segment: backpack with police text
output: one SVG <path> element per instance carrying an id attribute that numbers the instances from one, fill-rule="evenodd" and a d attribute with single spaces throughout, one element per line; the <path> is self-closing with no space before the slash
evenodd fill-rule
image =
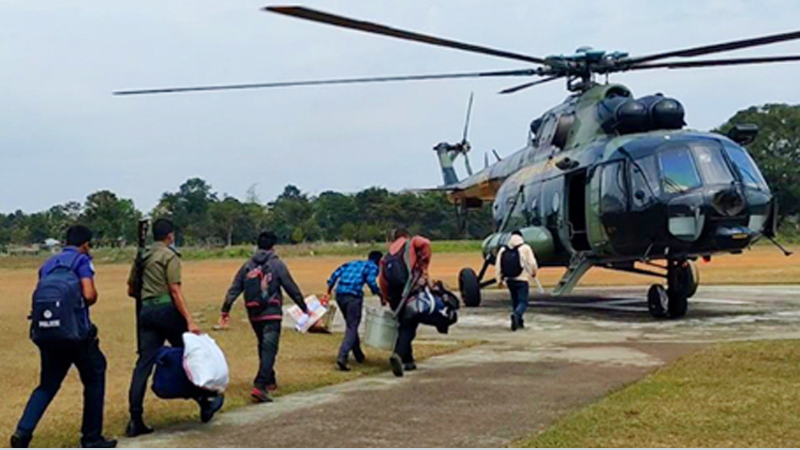
<path id="1" fill-rule="evenodd" d="M 90 326 L 81 288 L 81 282 L 74 268 L 80 255 L 76 253 L 58 255 L 54 268 L 43 274 L 34 291 L 32 297 L 31 323 L 30 336 L 33 342 L 40 347 L 55 347 L 75 344 L 88 338 Z"/>
<path id="2" fill-rule="evenodd" d="M 397 308 L 398 304 L 403 300 L 402 296 L 407 295 L 406 291 L 410 276 L 407 260 L 407 254 L 411 243 L 409 238 L 400 251 L 394 254 L 389 254 L 384 257 L 383 262 L 383 276 L 388 286 L 391 298 L 388 299 L 392 308 Z"/>
<path id="3" fill-rule="evenodd" d="M 502 275 L 506 278 L 514 278 L 519 276 L 523 273 L 523 268 L 521 263 L 519 251 L 519 247 L 510 248 L 506 246 L 501 257 L 501 263 Z"/>

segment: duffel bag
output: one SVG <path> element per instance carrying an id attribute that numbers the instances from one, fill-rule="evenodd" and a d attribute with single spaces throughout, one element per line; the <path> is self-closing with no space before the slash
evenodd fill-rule
<path id="1" fill-rule="evenodd" d="M 194 398 L 198 392 L 198 388 L 193 385 L 188 378 L 183 366 L 183 348 L 175 347 L 162 347 L 156 359 L 156 366 L 152 386 L 152 390 L 159 398 L 166 399 L 170 399 L 181 398 L 185 399 Z"/>

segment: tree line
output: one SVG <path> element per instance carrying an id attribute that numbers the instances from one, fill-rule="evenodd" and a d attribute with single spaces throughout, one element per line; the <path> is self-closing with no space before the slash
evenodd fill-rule
<path id="1" fill-rule="evenodd" d="M 319 241 L 348 241 L 371 242 L 384 240 L 388 230 L 398 226 L 408 227 L 411 232 L 421 232 L 435 239 L 483 238 L 493 231 L 490 205 L 484 205 L 483 209 L 470 211 L 466 227 L 460 227 L 455 208 L 442 193 L 395 193 L 375 186 L 351 195 L 328 190 L 316 196 L 305 194 L 295 185 L 286 186 L 281 194 L 271 202 L 261 203 L 251 188 L 244 200 L 218 194 L 204 179 L 192 178 L 183 183 L 176 192 L 164 192 L 150 217 L 171 217 L 179 231 L 179 242 L 185 245 L 231 245 L 251 243 L 261 229 L 268 228 L 276 232 L 283 244 Z M 747 146 L 779 201 L 780 217 L 788 234 L 800 234 L 800 105 L 768 104 L 741 110 L 715 131 L 723 133 L 739 123 L 754 123 L 761 130 L 756 140 Z M 38 244 L 49 238 L 61 239 L 67 227 L 77 222 L 93 228 L 99 245 L 125 245 L 135 241 L 137 221 L 146 214 L 136 209 L 132 200 L 121 198 L 106 189 L 89 195 L 83 203 L 69 202 L 37 213 L 27 214 L 21 211 L 0 215 L 0 246 Z"/>
<path id="2" fill-rule="evenodd" d="M 390 229 L 401 226 L 437 239 L 481 239 L 492 231 L 490 204 L 481 209 L 470 211 L 466 227 L 460 227 L 455 208 L 442 193 L 398 193 L 374 186 L 351 195 L 328 190 L 316 196 L 304 193 L 295 185 L 287 185 L 278 197 L 267 203 L 260 202 L 252 188 L 244 200 L 215 192 L 210 184 L 201 178 L 192 178 L 183 183 L 176 191 L 163 193 L 157 205 L 148 215 L 153 218 L 168 217 L 177 225 L 179 243 L 183 245 L 235 245 L 252 243 L 262 229 L 270 229 L 278 235 L 282 243 L 329 241 L 377 242 L 385 240 Z M 97 244 L 103 246 L 123 246 L 135 243 L 137 222 L 147 214 L 135 208 L 133 200 L 118 197 L 114 192 L 103 190 L 89 195 L 84 203 L 74 202 L 54 206 L 46 211 L 29 214 L 19 211 L 0 215 L 0 246 L 41 244 L 47 239 L 63 239 L 66 228 L 75 223 L 85 224 L 94 231 Z"/>

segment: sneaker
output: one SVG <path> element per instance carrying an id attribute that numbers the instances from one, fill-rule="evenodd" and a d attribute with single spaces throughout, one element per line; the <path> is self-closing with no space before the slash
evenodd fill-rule
<path id="1" fill-rule="evenodd" d="M 393 374 L 398 377 L 403 377 L 403 365 L 400 356 L 396 354 L 392 354 L 389 361 L 390 363 Z"/>
<path id="2" fill-rule="evenodd" d="M 336 363 L 338 370 L 345 372 L 349 372 L 351 370 L 350 369 L 345 361 L 339 360 L 337 360 Z"/>
<path id="3" fill-rule="evenodd" d="M 404 371 L 413 371 L 417 369 L 417 367 L 415 363 L 414 362 L 410 362 L 408 363 L 404 363 L 403 366 Z"/>
<path id="4" fill-rule="evenodd" d="M 520 317 L 518 321 L 518 326 L 520 329 L 524 329 L 525 327 L 524 318 Z"/>
<path id="5" fill-rule="evenodd" d="M 274 383 L 266 386 L 267 393 L 268 392 L 272 392 L 276 391 L 278 387 L 276 383 Z"/>
<path id="6" fill-rule="evenodd" d="M 272 402 L 272 400 L 265 391 L 258 388 L 254 388 L 251 392 L 251 398 L 257 403 L 267 403 Z"/>
<path id="7" fill-rule="evenodd" d="M 201 412 L 200 417 L 202 423 L 206 423 L 210 422 L 213 418 L 216 412 L 220 410 L 224 404 L 224 395 L 221 394 L 216 396 L 209 399 L 205 399 L 201 404 Z"/>
<path id="8" fill-rule="evenodd" d="M 518 329 L 518 325 L 517 318 L 515 314 L 512 314 L 511 317 L 511 331 L 515 331 Z"/>
<path id="9" fill-rule="evenodd" d="M 10 448 L 28 448 L 31 440 L 32 436 L 22 432 L 17 431 L 10 437 Z"/>
<path id="10" fill-rule="evenodd" d="M 117 440 L 109 440 L 103 437 L 99 439 L 94 441 L 88 442 L 81 441 L 81 448 L 115 448 L 117 445 Z"/>
<path id="11" fill-rule="evenodd" d="M 126 427 L 125 434 L 126 437 L 133 438 L 142 435 L 153 433 L 154 429 L 147 426 L 141 418 L 136 419 L 131 419 Z"/>

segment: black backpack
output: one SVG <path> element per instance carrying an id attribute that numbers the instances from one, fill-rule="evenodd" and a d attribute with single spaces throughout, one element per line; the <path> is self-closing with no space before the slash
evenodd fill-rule
<path id="1" fill-rule="evenodd" d="M 382 270 L 384 278 L 388 285 L 391 298 L 389 300 L 394 309 L 406 294 L 406 290 L 410 275 L 406 259 L 410 241 L 409 238 L 401 251 L 394 254 L 389 254 L 384 257 Z"/>
<path id="2" fill-rule="evenodd" d="M 278 287 L 269 266 L 268 261 L 260 265 L 256 264 L 250 268 L 245 276 L 243 294 L 248 315 L 251 320 L 277 320 L 281 318 L 282 314 L 282 302 L 278 293 Z"/>
<path id="3" fill-rule="evenodd" d="M 501 257 L 501 263 L 502 275 L 506 278 L 514 278 L 519 276 L 523 273 L 523 268 L 521 263 L 519 251 L 519 247 L 511 248 L 506 246 Z"/>
<path id="4" fill-rule="evenodd" d="M 88 338 L 90 326 L 81 288 L 80 280 L 74 269 L 80 255 L 75 253 L 69 255 L 59 255 L 55 266 L 48 272 L 43 274 L 34 291 L 32 297 L 31 323 L 30 336 L 33 342 L 39 347 L 54 347 L 65 346 L 81 342 Z"/>

